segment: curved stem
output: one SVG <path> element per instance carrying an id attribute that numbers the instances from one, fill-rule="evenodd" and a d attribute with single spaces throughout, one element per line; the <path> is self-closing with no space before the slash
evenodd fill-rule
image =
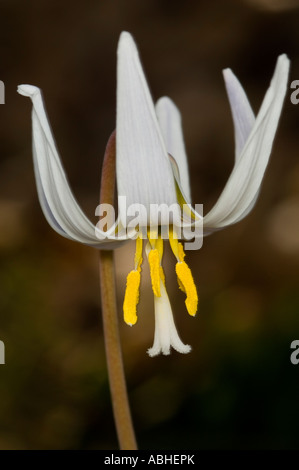
<path id="1" fill-rule="evenodd" d="M 100 282 L 102 310 L 106 356 L 110 387 L 114 416 L 120 448 L 122 450 L 137 450 L 137 447 L 128 398 L 126 386 L 120 340 L 115 289 L 114 254 L 112 250 L 100 250 L 99 255 Z M 100 203 L 114 204 L 115 172 L 115 131 L 109 139 L 106 149 L 102 171 L 101 184 Z"/>

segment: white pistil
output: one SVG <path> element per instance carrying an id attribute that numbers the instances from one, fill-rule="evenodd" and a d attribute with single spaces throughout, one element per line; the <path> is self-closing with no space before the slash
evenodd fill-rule
<path id="1" fill-rule="evenodd" d="M 169 299 L 164 285 L 162 281 L 160 281 L 160 289 L 161 295 L 160 297 L 154 296 L 155 318 L 155 328 L 154 343 L 152 347 L 147 351 L 150 357 L 156 356 L 161 353 L 165 355 L 169 355 L 171 346 L 177 351 L 185 354 L 190 352 L 192 348 L 188 345 L 185 345 L 181 340 L 177 332 Z"/>

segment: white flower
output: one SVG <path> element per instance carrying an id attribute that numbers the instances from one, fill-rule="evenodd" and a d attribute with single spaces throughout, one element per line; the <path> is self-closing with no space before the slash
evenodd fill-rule
<path id="1" fill-rule="evenodd" d="M 187 160 L 183 138 L 180 113 L 172 101 L 166 97 L 161 98 L 154 107 L 135 44 L 130 34 L 123 31 L 118 44 L 116 149 L 116 172 L 118 195 L 126 197 L 127 205 L 141 204 L 149 214 L 151 204 L 181 205 L 182 209 L 181 215 L 185 225 L 191 227 L 202 222 L 202 217 L 192 209 Z M 235 133 L 235 166 L 216 204 L 203 219 L 204 235 L 239 221 L 247 215 L 255 204 L 270 154 L 280 115 L 287 86 L 289 61 L 286 55 L 280 55 L 272 80 L 256 119 L 245 93 L 239 82 L 230 69 L 223 71 L 233 118 Z M 18 89 L 19 93 L 31 98 L 33 105 L 32 117 L 33 133 L 33 159 L 39 199 L 45 216 L 54 230 L 64 237 L 101 249 L 113 249 L 127 239 L 126 235 L 119 237 L 116 231 L 102 232 L 95 228 L 79 207 L 69 187 L 54 141 L 45 111 L 40 90 L 32 85 L 21 85 Z M 148 352 L 152 356 L 162 353 L 169 354 L 171 346 L 179 352 L 186 353 L 190 351 L 190 346 L 183 344 L 177 333 L 165 285 L 165 279 L 162 267 L 163 241 L 157 227 L 156 233 L 148 233 L 146 252 L 149 261 L 152 285 L 154 293 L 156 326 L 154 344 Z M 169 229 L 169 239 L 173 253 L 177 259 L 176 270 L 180 287 L 186 294 L 186 306 L 189 313 L 195 316 L 198 301 L 197 294 L 191 272 L 184 260 L 183 245 L 176 239 L 176 225 Z M 136 322 L 143 248 L 141 232 L 136 241 L 135 267 L 128 275 L 124 304 L 124 320 L 131 325 Z M 125 227 L 127 215 L 120 206 L 119 220 Z M 140 229 L 149 226 L 148 216 L 143 216 Z M 183 203 L 188 203 L 188 213 L 184 215 Z M 162 216 L 161 224 L 166 223 Z"/>

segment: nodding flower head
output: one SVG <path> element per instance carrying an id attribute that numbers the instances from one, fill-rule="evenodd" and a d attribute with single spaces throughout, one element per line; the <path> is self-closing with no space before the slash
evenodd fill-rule
<path id="1" fill-rule="evenodd" d="M 204 216 L 192 207 L 187 158 L 184 144 L 180 113 L 169 97 L 160 98 L 155 106 L 151 97 L 133 37 L 124 31 L 119 38 L 117 74 L 116 153 L 116 175 L 118 196 L 125 198 L 129 207 L 142 207 L 135 236 L 136 248 L 133 269 L 128 275 L 123 306 L 125 322 L 130 326 L 136 323 L 143 255 L 144 250 L 148 260 L 154 299 L 155 321 L 154 345 L 148 351 L 149 355 L 169 354 L 171 346 L 180 353 L 187 353 L 192 349 L 181 341 L 176 329 L 166 287 L 165 275 L 162 267 L 163 249 L 163 239 L 168 238 L 176 261 L 175 269 L 179 287 L 186 296 L 186 309 L 191 316 L 195 316 L 198 306 L 198 295 L 190 269 L 186 263 L 180 228 L 191 231 L 196 227 L 203 229 L 192 232 L 196 239 L 239 221 L 249 213 L 256 202 L 273 143 L 287 87 L 289 61 L 285 54 L 278 58 L 274 74 L 259 111 L 255 117 L 243 88 L 231 70 L 227 69 L 223 72 L 234 124 L 235 140 L 235 163 L 230 176 L 214 207 Z M 30 97 L 32 101 L 33 151 L 34 168 L 39 199 L 44 214 L 52 228 L 62 236 L 100 249 L 114 249 L 131 237 L 127 230 L 128 214 L 120 204 L 118 221 L 110 230 L 104 231 L 94 225 L 81 210 L 70 189 L 59 157 L 46 114 L 40 89 L 30 85 L 21 85 L 18 89 L 20 94 Z M 154 225 L 150 214 L 152 206 L 178 209 L 176 217 L 169 218 L 168 210 L 162 212 Z M 167 224 L 167 232 L 162 230 Z"/>

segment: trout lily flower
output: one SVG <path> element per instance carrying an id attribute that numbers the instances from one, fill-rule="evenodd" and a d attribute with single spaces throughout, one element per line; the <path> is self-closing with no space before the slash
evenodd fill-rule
<path id="1" fill-rule="evenodd" d="M 204 236 L 239 221 L 249 213 L 256 202 L 263 177 L 268 162 L 286 91 L 288 77 L 289 61 L 285 54 L 278 58 L 272 80 L 256 118 L 241 84 L 229 68 L 223 72 L 234 124 L 235 142 L 235 163 L 230 176 L 216 204 L 204 217 L 192 208 L 187 160 L 183 138 L 180 112 L 168 97 L 163 97 L 154 106 L 140 61 L 137 49 L 130 33 L 122 32 L 118 47 L 117 86 L 116 158 L 116 175 L 118 196 L 125 197 L 128 207 L 143 207 L 138 223 L 134 268 L 128 275 L 123 307 L 125 323 L 132 325 L 136 323 L 143 250 L 148 258 L 154 300 L 155 320 L 154 345 L 147 351 L 151 357 L 160 353 L 168 355 L 171 347 L 181 353 L 188 353 L 191 348 L 182 342 L 177 332 L 166 288 L 165 278 L 162 266 L 163 244 L 162 228 L 167 225 L 169 242 L 176 261 L 176 270 L 179 286 L 186 295 L 186 309 L 191 316 L 196 314 L 198 302 L 197 290 L 190 270 L 184 259 L 185 253 L 178 235 L 179 222 L 186 228 L 191 229 L 202 224 Z M 103 231 L 86 217 L 75 200 L 67 181 L 54 141 L 44 107 L 41 91 L 36 87 L 29 85 L 20 85 L 17 92 L 31 98 L 33 106 L 32 115 L 33 137 L 33 160 L 39 200 L 46 219 L 55 231 L 66 238 L 101 249 L 114 249 L 130 237 L 128 232 L 122 233 L 128 224 L 127 213 L 119 204 L 119 217 L 113 230 Z M 160 210 L 159 221 L 153 226 L 150 212 L 152 205 L 165 208 L 172 207 L 179 208 L 179 217 L 173 216 L 170 220 L 167 211 Z M 193 237 L 201 239 L 202 233 L 195 230 Z M 142 244 L 147 237 L 145 249 Z"/>

